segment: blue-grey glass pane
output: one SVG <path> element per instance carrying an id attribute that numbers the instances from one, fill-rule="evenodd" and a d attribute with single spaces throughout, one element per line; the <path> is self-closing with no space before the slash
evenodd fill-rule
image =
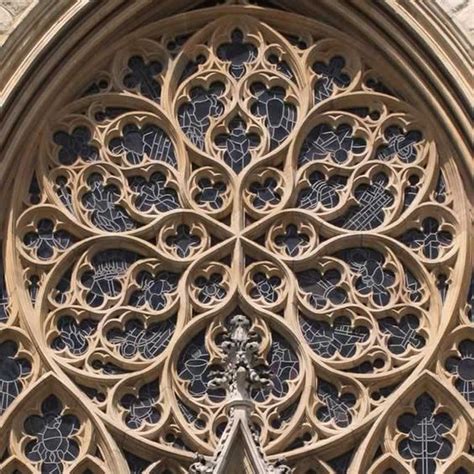
<path id="1" fill-rule="evenodd" d="M 422 289 L 420 282 L 413 276 L 413 274 L 405 269 L 405 286 L 409 297 L 412 302 L 419 302 L 422 297 L 422 293 L 421 289 Z"/>
<path id="2" fill-rule="evenodd" d="M 57 337 L 52 341 L 51 346 L 54 350 L 59 351 L 63 350 L 66 348 L 74 355 L 79 356 L 85 353 L 88 349 L 90 336 L 95 333 L 97 326 L 97 322 L 88 318 L 78 321 L 72 316 L 65 315 L 58 318 L 57 327 L 59 333 Z"/>
<path id="3" fill-rule="evenodd" d="M 38 293 L 40 286 L 40 279 L 38 276 L 33 274 L 29 278 L 27 282 L 27 287 L 31 302 L 33 306 L 35 305 L 38 294 Z"/>
<path id="4" fill-rule="evenodd" d="M 53 257 L 55 249 L 58 250 L 63 251 L 72 245 L 75 241 L 72 235 L 63 230 L 54 230 L 55 225 L 51 219 L 41 219 L 36 226 L 36 231 L 28 233 L 24 236 L 23 241 L 26 246 L 34 251 L 39 258 L 43 260 L 47 260 Z"/>
<path id="5" fill-rule="evenodd" d="M 359 154 L 363 153 L 366 149 L 366 140 L 362 138 L 354 136 L 352 127 L 347 124 L 341 124 L 334 128 L 327 124 L 323 123 L 313 128 L 305 139 L 301 148 L 298 158 L 298 165 L 301 166 L 312 161 L 321 160 L 329 156 L 336 164 L 342 164 L 348 160 L 350 153 Z"/>
<path id="6" fill-rule="evenodd" d="M 119 328 L 114 328 L 107 333 L 107 338 L 110 342 L 118 347 L 121 355 L 126 358 L 134 358 L 138 353 L 146 359 L 152 359 L 158 356 L 167 347 L 175 329 L 176 319 L 174 316 L 163 321 L 146 325 L 139 319 L 132 319 L 128 321 L 123 329 Z"/>
<path id="7" fill-rule="evenodd" d="M 339 286 L 341 279 L 341 275 L 337 270 L 333 269 L 327 271 L 322 275 L 317 269 L 309 269 L 296 274 L 297 279 L 300 289 L 310 294 L 309 302 L 318 309 L 323 307 L 328 304 L 337 305 L 345 303 L 347 299 L 347 295 L 344 289 Z"/>
<path id="8" fill-rule="evenodd" d="M 73 461 L 79 456 L 79 444 L 72 438 L 80 430 L 80 424 L 79 420 L 76 416 L 68 414 L 63 414 L 63 408 L 62 403 L 53 395 L 51 395 L 43 401 L 41 408 L 42 415 L 31 415 L 25 420 L 24 425 L 25 432 L 34 439 L 26 444 L 24 448 L 25 455 L 30 461 L 40 464 L 42 473 L 55 474 L 63 473 L 64 463 Z"/>
<path id="9" fill-rule="evenodd" d="M 149 465 L 150 467 L 151 462 L 144 459 L 136 455 L 124 450 L 124 456 L 128 466 L 130 470 L 130 474 L 142 474 Z"/>
<path id="10" fill-rule="evenodd" d="M 146 155 L 150 160 L 157 161 L 162 161 L 174 167 L 177 165 L 177 161 L 174 146 L 166 132 L 159 127 L 153 124 L 145 124 L 140 128 L 132 123 L 124 126 L 122 133 L 122 137 L 118 137 L 111 140 L 109 144 L 109 148 L 111 152 L 118 155 L 125 154 L 127 161 L 132 165 L 137 165 L 141 163 Z"/>
<path id="11" fill-rule="evenodd" d="M 103 177 L 96 172 L 89 176 L 87 181 L 90 191 L 84 194 L 82 198 L 82 202 L 85 208 L 91 212 L 91 220 L 94 225 L 102 230 L 110 232 L 123 232 L 135 229 L 139 224 L 131 218 L 127 212 L 118 202 L 121 196 L 121 191 L 116 185 L 106 184 Z"/>
<path id="12" fill-rule="evenodd" d="M 142 271 L 137 275 L 136 280 L 140 289 L 132 293 L 129 300 L 129 304 L 133 306 L 139 307 L 146 304 L 154 310 L 159 310 L 164 309 L 168 301 L 168 295 L 176 290 L 179 279 L 179 275 L 175 273 L 166 271 L 160 272 L 155 276 L 146 271 Z"/>
<path id="13" fill-rule="evenodd" d="M 447 189 L 446 183 L 443 175 L 440 171 L 436 185 L 435 190 L 434 196 L 436 201 L 440 203 L 444 203 L 446 201 Z"/>
<path id="14" fill-rule="evenodd" d="M 217 48 L 217 55 L 219 59 L 230 63 L 229 68 L 229 72 L 236 78 L 242 77 L 245 73 L 246 69 L 245 65 L 254 61 L 257 56 L 257 49 L 253 44 L 246 42 L 243 34 L 241 30 L 236 29 L 231 32 L 231 41 L 227 43 L 224 43 Z"/>
<path id="15" fill-rule="evenodd" d="M 124 407 L 126 411 L 125 422 L 129 428 L 136 429 L 140 428 L 144 424 L 156 424 L 160 418 L 160 413 L 156 407 L 159 397 L 159 384 L 158 379 L 154 381 L 144 385 L 140 388 L 137 396 L 129 394 L 124 395 L 120 401 L 121 406 Z"/>
<path id="16" fill-rule="evenodd" d="M 358 203 L 351 207 L 347 213 L 340 218 L 334 221 L 334 224 L 350 230 L 358 231 L 371 230 L 383 224 L 385 217 L 385 209 L 392 205 L 394 201 L 393 195 L 387 190 L 388 178 L 384 173 L 378 173 L 369 184 L 360 184 L 355 190 L 353 194 Z"/>
<path id="17" fill-rule="evenodd" d="M 121 276 L 125 274 L 130 265 L 140 257 L 133 252 L 118 249 L 116 250 L 106 250 L 95 255 L 92 259 L 92 267 L 94 268 L 83 273 L 81 279 L 82 284 L 88 289 L 86 300 L 88 304 L 95 307 L 100 306 L 104 301 L 107 296 L 114 297 L 120 293 L 122 286 L 119 280 Z"/>
<path id="18" fill-rule="evenodd" d="M 99 160 L 99 153 L 97 148 L 91 144 L 92 139 L 92 135 L 89 129 L 83 126 L 78 126 L 70 134 L 63 131 L 56 132 L 53 136 L 53 141 L 60 147 L 58 151 L 58 160 L 60 164 L 68 166 L 70 165 L 74 165 L 78 159 L 88 162 Z"/>
<path id="19" fill-rule="evenodd" d="M 404 190 L 403 209 L 407 209 L 415 199 L 417 195 L 420 188 L 419 177 L 416 175 L 410 175 L 407 181 L 407 184 Z"/>
<path id="20" fill-rule="evenodd" d="M 405 413 L 398 418 L 397 423 L 397 428 L 406 435 L 398 445 L 398 450 L 401 456 L 408 460 L 415 460 L 415 471 L 419 474 L 435 474 L 437 470 L 436 460 L 443 460 L 450 456 L 453 448 L 452 444 L 445 435 L 453 427 L 453 421 L 447 413 L 435 413 L 436 403 L 430 395 L 424 393 L 417 398 L 415 402 L 416 413 Z"/>
<path id="21" fill-rule="evenodd" d="M 276 276 L 268 277 L 263 273 L 257 271 L 252 278 L 254 286 L 250 291 L 250 296 L 255 299 L 262 298 L 268 303 L 273 303 L 277 301 L 278 297 L 278 293 L 277 289 L 281 286 L 281 279 Z"/>
<path id="22" fill-rule="evenodd" d="M 280 145 L 288 136 L 296 124 L 297 111 L 294 105 L 285 101 L 286 93 L 285 89 L 279 86 L 267 88 L 262 82 L 257 82 L 251 85 L 251 91 L 256 100 L 251 107 L 251 111 L 255 116 L 264 118 L 266 126 L 270 135 L 270 148 L 273 149 Z"/>
<path id="23" fill-rule="evenodd" d="M 384 258 L 382 254 L 374 250 L 366 248 L 354 248 L 340 251 L 337 256 L 348 263 L 351 269 L 357 276 L 355 282 L 355 286 L 358 292 L 364 295 L 370 295 L 375 303 L 380 306 L 386 306 L 390 301 L 390 292 L 387 290 L 395 283 L 395 276 L 391 271 L 384 269 Z"/>
<path id="24" fill-rule="evenodd" d="M 197 193 L 195 199 L 198 204 L 202 205 L 207 204 L 213 209 L 217 210 L 223 206 L 223 194 L 226 192 L 227 188 L 226 184 L 222 182 L 217 182 L 213 183 L 207 178 L 202 178 L 197 183 L 200 191 Z"/>
<path id="25" fill-rule="evenodd" d="M 325 358 L 330 358 L 337 354 L 346 358 L 352 357 L 357 351 L 357 345 L 367 341 L 369 334 L 369 330 L 367 327 L 353 324 L 349 317 L 343 316 L 339 316 L 332 322 L 323 321 L 300 316 L 300 326 L 305 339 L 313 351 L 317 354 Z"/>
<path id="26" fill-rule="evenodd" d="M 221 285 L 223 278 L 221 274 L 217 273 L 212 273 L 208 279 L 203 276 L 201 276 L 196 279 L 194 283 L 199 289 L 198 294 L 198 298 L 201 303 L 207 304 L 215 300 L 220 300 L 224 299 L 227 293 L 226 289 Z"/>
<path id="27" fill-rule="evenodd" d="M 319 204 L 327 208 L 332 208 L 338 205 L 340 200 L 338 191 L 343 189 L 347 181 L 345 177 L 338 175 L 331 176 L 330 178 L 326 178 L 322 173 L 315 171 L 309 177 L 309 186 L 302 189 L 298 196 L 296 206 L 305 209 L 314 209 Z"/>
<path id="28" fill-rule="evenodd" d="M 319 420 L 325 423 L 332 421 L 339 427 L 346 427 L 352 422 L 352 417 L 350 410 L 355 404 L 357 400 L 355 395 L 347 392 L 342 394 L 339 393 L 336 386 L 322 379 L 318 379 L 317 389 L 316 392 L 318 397 L 324 405 L 316 410 L 316 415 Z"/>
<path id="29" fill-rule="evenodd" d="M 295 76 L 290 66 L 286 61 L 281 59 L 275 54 L 270 54 L 267 59 L 272 64 L 276 66 L 276 69 L 290 79 L 294 81 L 295 81 Z"/>
<path id="30" fill-rule="evenodd" d="M 31 364 L 28 360 L 18 356 L 18 346 L 16 342 L 9 340 L 5 340 L 0 345 L 0 416 L 20 393 L 23 388 L 22 379 L 28 375 L 31 371 Z"/>
<path id="31" fill-rule="evenodd" d="M 249 190 L 252 195 L 252 202 L 253 206 L 257 209 L 262 209 L 268 204 L 274 205 L 279 203 L 281 201 L 281 197 L 276 189 L 278 185 L 277 181 L 272 178 L 266 178 L 263 183 L 257 182 L 250 183 Z"/>
<path id="32" fill-rule="evenodd" d="M 36 175 L 34 172 L 33 175 L 32 175 L 28 192 L 29 203 L 33 205 L 38 204 L 40 203 L 41 199 L 41 188 L 37 180 Z"/>
<path id="33" fill-rule="evenodd" d="M 209 354 L 204 343 L 204 333 L 200 333 L 193 338 L 179 357 L 177 370 L 180 378 L 189 381 L 188 389 L 192 395 L 199 396 L 203 396 L 207 391 L 207 385 L 209 381 Z"/>
<path id="34" fill-rule="evenodd" d="M 309 241 L 308 235 L 303 233 L 298 232 L 296 225 L 291 224 L 286 227 L 285 233 L 280 235 L 276 236 L 275 243 L 279 246 L 284 248 L 287 255 L 294 257 L 298 255 L 300 248 L 306 246 Z"/>
<path id="35" fill-rule="evenodd" d="M 166 244 L 174 248 L 179 257 L 184 258 L 190 254 L 192 247 L 196 247 L 200 244 L 201 240 L 197 235 L 192 234 L 189 225 L 182 224 L 177 226 L 176 233 L 177 234 L 169 236 L 166 240 Z"/>
<path id="36" fill-rule="evenodd" d="M 446 369 L 452 374 L 456 376 L 455 383 L 455 387 L 468 402 L 472 406 L 474 407 L 474 340 L 466 339 L 460 342 L 458 346 L 459 356 L 452 356 L 447 359 L 445 363 Z"/>
<path id="37" fill-rule="evenodd" d="M 235 117 L 229 124 L 229 132 L 224 134 L 216 135 L 215 142 L 220 149 L 224 150 L 224 161 L 237 173 L 243 170 L 251 161 L 251 150 L 256 148 L 260 142 L 259 136 L 253 133 L 248 133 L 246 130 L 247 126 L 244 120 L 239 117 Z"/>
<path id="38" fill-rule="evenodd" d="M 405 163 L 411 163 L 416 160 L 418 152 L 415 145 L 423 139 L 421 132 L 417 131 L 409 131 L 405 133 L 399 126 L 388 126 L 384 133 L 386 144 L 381 146 L 377 149 L 376 158 L 382 161 L 389 161 L 396 157 Z"/>
<path id="39" fill-rule="evenodd" d="M 128 61 L 128 72 L 123 79 L 123 83 L 127 89 L 138 89 L 142 95 L 153 100 L 160 101 L 161 87 L 156 78 L 163 70 L 163 65 L 158 61 L 154 60 L 148 61 L 140 56 L 132 56 Z"/>
<path id="40" fill-rule="evenodd" d="M 152 209 L 159 212 L 166 212 L 176 209 L 180 207 L 179 201 L 177 193 L 173 188 L 166 186 L 167 181 L 165 175 L 159 172 L 155 172 L 147 179 L 141 176 L 133 176 L 128 179 L 129 186 L 137 195 L 134 200 L 134 204 L 137 209 L 144 212 L 148 212 Z"/>
<path id="41" fill-rule="evenodd" d="M 64 176 L 58 176 L 56 179 L 56 193 L 63 204 L 72 214 L 74 211 L 72 201 L 72 193 L 71 188 L 69 185 L 68 179 Z"/>
<path id="42" fill-rule="evenodd" d="M 411 347 L 418 349 L 424 347 L 426 341 L 424 337 L 420 335 L 418 330 L 419 326 L 419 319 L 413 314 L 404 315 L 399 321 L 392 317 L 383 318 L 378 321 L 381 331 L 389 336 L 387 342 L 389 350 L 393 353 L 399 355 L 404 353 Z"/>
<path id="43" fill-rule="evenodd" d="M 224 111 L 224 105 L 219 99 L 223 94 L 225 90 L 224 83 L 216 82 L 211 84 L 208 90 L 201 87 L 196 87 L 190 90 L 190 101 L 181 105 L 178 111 L 178 120 L 183 132 L 187 135 L 191 142 L 199 148 L 204 150 L 204 139 L 210 124 L 210 117 L 219 117 Z"/>
<path id="44" fill-rule="evenodd" d="M 288 381 L 297 377 L 299 373 L 299 361 L 297 356 L 287 341 L 278 333 L 272 332 L 272 343 L 267 357 L 267 361 L 270 371 L 270 375 L 271 385 L 264 388 L 252 391 L 252 397 L 259 402 L 263 401 L 271 394 L 278 398 L 285 396 L 288 391 Z"/>
<path id="45" fill-rule="evenodd" d="M 389 88 L 381 81 L 373 77 L 371 77 L 367 79 L 365 83 L 368 88 L 371 89 L 376 92 L 392 96 L 395 96 L 395 93 Z"/>
<path id="46" fill-rule="evenodd" d="M 422 229 L 410 229 L 409 231 L 402 235 L 401 239 L 403 243 L 411 248 L 418 249 L 422 249 L 424 256 L 430 259 L 434 259 L 438 257 L 442 247 L 448 247 L 452 242 L 453 238 L 450 232 L 439 230 L 439 222 L 435 218 L 429 217 L 422 221 Z"/>
<path id="47" fill-rule="evenodd" d="M 349 86 L 351 79 L 347 73 L 343 72 L 346 62 L 344 58 L 340 56 L 333 56 L 327 63 L 323 62 L 314 62 L 313 69 L 318 76 L 314 89 L 315 102 L 319 102 L 328 98 L 333 94 L 336 86 L 343 89 Z"/>

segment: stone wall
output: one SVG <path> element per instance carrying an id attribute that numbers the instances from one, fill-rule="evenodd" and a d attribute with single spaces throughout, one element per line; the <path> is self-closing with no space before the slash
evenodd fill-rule
<path id="1" fill-rule="evenodd" d="M 28 12 L 38 0 L 0 0 L 0 45 L 4 43 L 7 37 L 28 13 Z"/>
<path id="2" fill-rule="evenodd" d="M 31 9 L 39 0 L 0 0 L 0 46 L 4 43 L 7 37 L 28 13 Z M 429 1 L 435 1 L 447 12 L 449 16 L 454 22 L 466 35 L 473 43 L 474 35 L 474 0 L 426 0 Z"/>
<path id="3" fill-rule="evenodd" d="M 465 33 L 469 38 L 472 44 L 474 36 L 474 0 L 437 0 L 438 4 L 447 12 L 450 17 Z"/>

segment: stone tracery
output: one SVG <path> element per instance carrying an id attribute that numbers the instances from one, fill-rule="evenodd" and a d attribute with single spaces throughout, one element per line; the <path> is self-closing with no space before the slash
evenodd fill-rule
<path id="1" fill-rule="evenodd" d="M 171 53 L 165 36 L 134 34 L 138 47 L 115 46 L 104 86 L 69 100 L 41 133 L 37 166 L 27 185 L 21 183 L 12 223 L 15 238 L 7 245 L 33 286 L 20 291 L 30 300 L 35 340 L 51 368 L 90 398 L 93 414 L 119 432 L 132 430 L 135 444 L 149 443 L 189 466 L 192 451 L 212 454 L 228 421 L 223 388 L 211 380 L 224 357 L 221 340 L 238 314 L 245 315 L 260 346 L 256 357 L 269 371 L 269 384 L 249 392 L 256 405 L 252 420 L 262 448 L 270 455 L 288 454 L 298 471 L 299 459 L 340 440 L 349 447 L 350 429 L 366 429 L 396 397 L 404 380 L 425 369 L 447 327 L 456 325 L 457 312 L 446 322 L 434 278 L 440 271 L 462 273 L 466 220 L 453 196 L 460 179 L 441 157 L 432 126 L 411 106 L 384 85 L 367 78 L 376 66 L 343 39 L 324 37 L 298 48 L 286 39 L 280 25 L 234 10 L 207 26 L 201 25 Z M 464 368 L 472 361 L 472 347 L 454 331 L 448 359 L 438 361 L 439 371 L 461 395 L 452 414 L 444 414 L 433 390 L 410 398 L 416 410 L 375 428 L 400 441 L 382 447 L 382 461 L 426 474 L 451 462 L 467 439 L 465 421 L 452 424 L 464 401 L 472 405 L 472 373 Z M 58 399 L 49 421 L 25 432 L 38 440 L 19 455 L 23 463 L 49 463 L 59 472 L 86 452 L 81 440 L 48 457 L 39 447 L 40 437 L 67 424 L 68 435 L 80 437 L 81 420 L 62 422 L 64 402 Z M 16 381 L 0 380 L 5 408 L 18 396 L 31 375 L 33 355 L 24 347 Z M 428 417 L 437 438 L 425 449 L 420 427 Z M 0 346 L 0 356 L 15 360 L 9 340 Z M 459 288 L 451 285 L 444 297 L 454 299 Z M 46 397 L 36 416 L 47 417 Z M 9 324 L 6 309 L 0 315 Z"/>

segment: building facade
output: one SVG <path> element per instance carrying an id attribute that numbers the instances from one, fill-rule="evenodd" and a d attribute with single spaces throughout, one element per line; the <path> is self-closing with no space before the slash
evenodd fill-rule
<path id="1" fill-rule="evenodd" d="M 2 95 L 0 183 L 2 256 L 0 266 L 0 473 L 228 473 L 333 474 L 474 473 L 474 331 L 472 265 L 472 160 L 471 141 L 472 65 L 467 38 L 436 2 L 268 1 L 48 1 L 2 2 Z"/>

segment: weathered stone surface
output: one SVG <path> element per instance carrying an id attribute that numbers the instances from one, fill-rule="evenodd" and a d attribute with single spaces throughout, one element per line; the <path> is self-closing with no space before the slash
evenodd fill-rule
<path id="1" fill-rule="evenodd" d="M 0 45 L 3 44 L 8 36 L 18 24 L 25 15 L 26 10 L 29 10 L 39 0 L 0 0 Z M 446 11 L 456 25 L 465 32 L 472 42 L 474 37 L 474 0 L 436 0 L 442 9 Z"/>
<path id="2" fill-rule="evenodd" d="M 474 36 L 474 0 L 437 0 L 438 4 L 445 10 L 457 26 L 466 33 L 471 41 L 472 43 Z"/>
<path id="3" fill-rule="evenodd" d="M 32 7 L 36 0 L 0 0 L 0 46 L 5 41 L 8 36 L 13 30 L 21 18 L 28 8 Z"/>

